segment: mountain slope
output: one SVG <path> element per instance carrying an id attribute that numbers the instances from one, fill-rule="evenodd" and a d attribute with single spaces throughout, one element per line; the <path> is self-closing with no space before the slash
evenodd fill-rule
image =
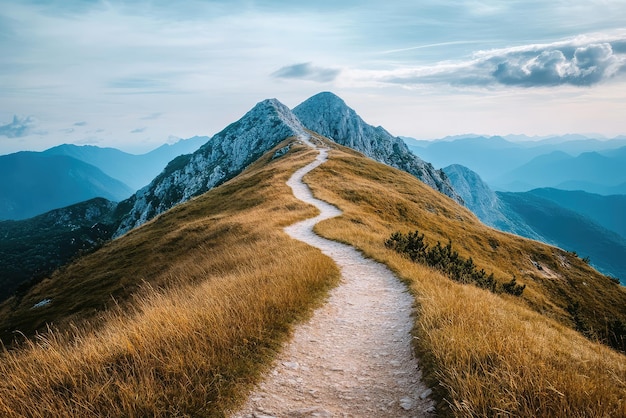
<path id="1" fill-rule="evenodd" d="M 531 189 L 530 194 L 549 200 L 563 207 L 586 216 L 593 220 L 600 225 L 619 234 L 626 239 L 626 199 L 626 195 L 615 195 L 605 196 L 589 193 L 582 191 L 574 191 L 562 190 L 551 188 Z"/>
<path id="2" fill-rule="evenodd" d="M 529 192 L 525 193 L 497 192 L 498 197 L 528 225 L 547 242 L 569 251 L 575 252 L 581 256 L 590 258 L 592 264 L 605 273 L 618 278 L 626 284 L 626 239 L 594 222 L 589 218 L 561 206 L 549 200 L 537 196 Z"/>
<path id="3" fill-rule="evenodd" d="M 126 416 L 137 414 L 148 416 L 223 416 L 241 399 L 274 357 L 278 342 L 286 340 L 293 318 L 302 318 L 337 279 L 337 270 L 322 253 L 288 238 L 281 228 L 300 219 L 317 215 L 314 209 L 296 201 L 285 184 L 292 172 L 315 159 L 315 154 L 294 141 L 283 156 L 274 158 L 287 141 L 276 146 L 238 176 L 200 196 L 174 208 L 42 281 L 19 300 L 9 300 L 0 308 L 0 330 L 22 329 L 29 335 L 49 321 L 72 332 L 64 338 L 62 331 L 40 337 L 39 343 L 3 354 L 0 364 L 0 411 L 6 416 L 85 416 L 85 410 L 74 405 L 88 405 L 93 415 Z M 415 341 L 426 372 L 440 400 L 441 415 L 575 416 L 578 410 L 597 416 L 619 416 L 624 410 L 625 357 L 582 336 L 571 329 L 579 325 L 582 332 L 607 329 L 605 320 L 626 321 L 626 292 L 568 252 L 486 228 L 471 213 L 408 174 L 363 157 L 358 153 L 331 143 L 330 160 L 305 177 L 316 195 L 344 210 L 343 216 L 319 224 L 315 232 L 354 245 L 368 257 L 384 262 L 410 286 L 418 311 L 414 318 Z M 477 266 L 493 272 L 499 280 L 508 280 L 513 273 L 527 286 L 521 298 L 496 295 L 473 286 L 458 284 L 385 248 L 384 242 L 395 230 L 408 231 L 417 229 L 427 234 L 429 243 L 451 239 L 463 256 L 472 256 Z M 101 317 L 91 326 L 67 327 L 67 321 Z M 144 280 L 153 288 L 145 293 L 137 289 Z M 116 305 L 115 315 L 103 314 L 104 308 Z M 34 305 L 48 298 L 50 303 L 32 310 Z M 407 369 L 406 379 L 412 379 L 416 371 Z"/>
<path id="4" fill-rule="evenodd" d="M 306 128 L 327 137 L 340 144 L 356 150 L 375 160 L 405 171 L 414 175 L 428 185 L 460 203 L 463 203 L 441 170 L 435 170 L 433 166 L 411 153 L 401 138 L 393 136 L 381 127 L 374 127 L 364 122 L 343 100 L 332 93 L 324 92 L 311 97 L 293 109 L 293 113 L 297 116 Z"/>
<path id="5" fill-rule="evenodd" d="M 295 143 L 289 158 L 273 158 L 274 152 L 290 144 L 285 141 L 231 181 L 169 211 L 157 219 L 107 244 L 96 252 L 83 257 L 32 288 L 28 293 L 5 302 L 0 308 L 0 328 L 5 342 L 21 336 L 7 331 L 17 328 L 30 335 L 35 327 L 45 332 L 45 322 L 79 334 L 64 341 L 63 332 L 47 335 L 46 351 L 24 349 L 0 353 L 0 415 L 5 417 L 22 416 L 71 417 L 98 416 L 222 416 L 259 377 L 261 367 L 287 338 L 292 323 L 307 316 L 314 306 L 318 306 L 327 289 L 338 281 L 339 271 L 330 259 L 311 247 L 291 239 L 281 230 L 285 225 L 315 215 L 315 210 L 294 198 L 286 182 L 291 173 L 314 158 L 314 153 Z M 19 381 L 19 390 L 8 388 Z M 21 367 L 29 362 L 31 373 Z"/>
<path id="6" fill-rule="evenodd" d="M 466 207 L 472 211 L 483 223 L 503 231 L 512 233 L 533 239 L 543 240 L 541 236 L 525 223 L 523 219 L 521 218 L 505 204 L 498 197 L 481 178 L 478 174 L 468 168 L 461 165 L 451 165 L 443 169 L 455 190 L 462 198 Z"/>
<path id="7" fill-rule="evenodd" d="M 20 152 L 0 157 L 0 175 L 2 179 L 0 186 L 0 219 L 10 219 L 17 220 L 29 218 L 48 211 L 91 199 L 97 197 L 101 197 L 115 202 L 129 197 L 133 191 L 121 182 L 108 176 L 96 167 L 67 156 L 46 155 L 34 152 Z"/>
<path id="8" fill-rule="evenodd" d="M 596 152 L 583 153 L 575 157 L 562 152 L 554 152 L 550 154 L 540 156 L 494 180 L 493 184 L 510 191 L 527 191 L 535 188 L 548 187 L 561 188 L 583 187 L 586 192 L 603 194 L 606 189 L 618 186 L 626 181 L 625 158 L 621 156 L 613 157 L 606 156 Z"/>
<path id="9" fill-rule="evenodd" d="M 209 137 L 194 137 L 186 140 L 180 140 L 173 144 L 165 144 L 145 154 L 137 155 L 131 154 L 112 148 L 102 148 L 94 146 L 79 146 L 66 144 L 51 148 L 42 153 L 49 155 L 63 155 L 72 157 L 97 167 L 108 175 L 123 182 L 136 191 L 146 185 L 157 175 L 162 171 L 169 161 L 180 155 L 194 152 L 202 145 L 208 141 Z"/>
<path id="10" fill-rule="evenodd" d="M 177 157 L 147 186 L 143 188 L 130 198 L 119 205 L 118 212 L 125 213 L 115 236 L 119 236 L 144 223 L 159 214 L 232 178 L 270 149 L 287 137 L 299 135 L 304 132 L 304 128 L 290 110 L 276 99 L 269 99 L 259 103 L 238 121 L 230 125 L 214 136 L 195 153 Z"/>
<path id="11" fill-rule="evenodd" d="M 102 198 L 97 198 L 53 211 L 25 220 L 17 221 L 0 221 L 0 301 L 4 300 L 20 287 L 41 279 L 72 259 L 82 251 L 89 251 L 111 238 L 113 231 L 113 221 L 111 217 L 117 204 Z"/>
<path id="12" fill-rule="evenodd" d="M 368 257 L 389 265 L 416 295 L 417 311 L 415 326 L 415 341 L 426 371 L 441 400 L 439 412 L 442 416 L 490 416 L 504 414 L 514 416 L 575 416 L 584 409 L 591 415 L 622 416 L 626 411 L 621 400 L 626 389 L 626 361 L 623 355 L 601 365 L 593 362 L 608 360 L 616 352 L 604 350 L 591 354 L 598 346 L 555 324 L 556 319 L 594 339 L 610 328 L 600 339 L 609 343 L 616 334 L 621 345 L 626 341 L 626 289 L 588 267 L 583 261 L 559 249 L 484 227 L 472 214 L 404 174 L 359 158 L 349 151 L 341 150 L 332 153 L 329 163 L 312 173 L 308 181 L 317 197 L 336 205 L 345 214 L 317 225 L 316 232 L 325 237 L 353 245 Z M 385 248 L 384 243 L 394 231 L 408 232 L 417 230 L 426 235 L 428 245 L 451 240 L 462 257 L 471 257 L 477 266 L 506 280 L 513 275 L 527 286 L 520 299 L 495 296 L 471 286 L 455 284 L 432 269 L 415 263 Z M 619 380 L 603 373 L 614 366 L 618 368 Z M 584 406 L 591 398 L 597 406 Z M 613 403 L 612 411 L 600 410 Z M 563 396 L 553 396 L 555 390 Z"/>

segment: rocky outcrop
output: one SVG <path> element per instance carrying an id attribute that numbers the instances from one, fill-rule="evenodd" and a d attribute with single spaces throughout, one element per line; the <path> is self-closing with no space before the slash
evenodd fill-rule
<path id="1" fill-rule="evenodd" d="M 361 117 L 340 98 L 332 93 L 324 92 L 310 98 L 293 109 L 293 113 L 297 116 L 306 128 L 327 137 L 340 144 L 356 150 L 371 158 L 414 175 L 430 187 L 448 196 L 462 204 L 462 199 L 455 191 L 442 170 L 437 170 L 429 163 L 422 160 L 411 152 L 401 138 L 395 137 L 381 127 L 374 127 L 365 123 Z"/>
<path id="2" fill-rule="evenodd" d="M 263 154 L 288 137 L 304 133 L 304 128 L 290 110 L 276 99 L 269 99 L 259 103 L 243 117 L 220 132 L 194 153 L 180 156 L 171 161 L 164 170 L 148 185 L 118 206 L 118 213 L 124 213 L 119 227 L 115 235 L 119 236 L 132 229 L 141 225 L 155 216 L 234 177 Z"/>
<path id="3" fill-rule="evenodd" d="M 477 173 L 462 165 L 454 164 L 443 169 L 455 190 L 462 198 L 466 207 L 472 211 L 484 224 L 498 229 L 504 231 L 539 240 L 544 239 L 525 223 L 515 211 L 511 210 L 481 178 Z"/>

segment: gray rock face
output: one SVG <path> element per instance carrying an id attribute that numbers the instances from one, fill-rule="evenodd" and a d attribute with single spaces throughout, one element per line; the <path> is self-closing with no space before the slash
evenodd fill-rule
<path id="1" fill-rule="evenodd" d="M 305 127 L 331 139 L 340 144 L 356 150 L 375 160 L 405 171 L 415 176 L 432 188 L 450 197 L 459 203 L 463 204 L 461 197 L 457 194 L 442 170 L 437 170 L 429 163 L 412 154 L 402 139 L 393 136 L 382 127 L 374 127 L 364 122 L 342 99 L 331 93 L 327 92 L 315 95 L 293 109 L 293 113 L 297 116 Z"/>
<path id="2" fill-rule="evenodd" d="M 178 204 L 205 192 L 237 175 L 266 152 L 288 137 L 304 133 L 304 128 L 290 110 L 276 99 L 269 99 L 259 103 L 242 118 L 211 138 L 207 143 L 194 153 L 180 156 L 170 162 L 163 172 L 156 177 L 150 184 L 140 190 L 128 200 L 120 203 L 118 211 L 125 213 L 115 236 L 119 236 Z"/>
<path id="3" fill-rule="evenodd" d="M 519 215 L 509 208 L 507 204 L 500 199 L 481 178 L 477 173 L 462 165 L 454 164 L 443 169 L 455 190 L 462 197 L 466 207 L 472 211 L 484 224 L 498 229 L 504 231 L 539 240 L 544 239 L 525 223 L 519 216 Z"/>
<path id="4" fill-rule="evenodd" d="M 304 102 L 292 111 L 275 99 L 269 99 L 259 103 L 243 117 L 214 136 L 194 153 L 180 156 L 171 161 L 167 166 L 152 182 L 118 205 L 116 215 L 120 222 L 114 236 L 120 236 L 175 206 L 207 191 L 234 177 L 269 150 L 289 136 L 304 134 L 307 128 L 363 153 L 369 157 L 412 174 L 431 187 L 462 203 L 462 199 L 454 190 L 443 171 L 434 169 L 432 165 L 423 161 L 411 153 L 400 138 L 394 137 L 381 127 L 373 127 L 367 124 L 338 97 L 331 93 L 321 93 Z"/>

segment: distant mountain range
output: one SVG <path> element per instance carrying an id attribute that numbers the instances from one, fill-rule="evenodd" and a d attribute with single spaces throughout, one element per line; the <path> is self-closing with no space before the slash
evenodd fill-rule
<path id="1" fill-rule="evenodd" d="M 151 181 L 174 157 L 194 151 L 210 139 L 206 137 L 195 137 L 169 145 L 164 145 L 148 153 L 141 155 L 129 154 L 116 149 L 91 146 L 61 145 L 42 152 L 22 152 L 0 156 L 0 175 L 3 181 L 0 185 L 0 220 L 17 220 L 26 219 L 56 209 L 94 198 L 100 197 L 113 201 L 120 201 L 129 197 L 137 190 Z"/>
<path id="2" fill-rule="evenodd" d="M 568 190 L 582 190 L 593 193 L 602 194 L 626 193 L 626 156 L 616 152 L 611 156 L 595 152 L 586 152 L 574 157 L 562 151 L 555 151 L 537 157 L 493 181 L 496 187 L 511 191 L 525 191 L 541 187 L 550 187 Z M 614 151 L 626 151 L 626 147 Z"/>
<path id="3" fill-rule="evenodd" d="M 66 144 L 51 148 L 42 153 L 48 155 L 65 155 L 95 166 L 107 175 L 124 183 L 135 191 L 148 184 L 156 175 L 162 171 L 169 161 L 180 155 L 192 153 L 211 138 L 204 136 L 196 136 L 191 138 L 180 140 L 173 144 L 165 144 L 147 153 L 139 155 L 131 154 L 112 148 L 102 148 L 95 146 L 79 146 Z"/>
<path id="4" fill-rule="evenodd" d="M 334 140 L 384 163 L 407 171 L 434 189 L 462 204 L 462 199 L 455 191 L 444 173 L 412 154 L 404 142 L 381 128 L 376 128 L 366 123 L 338 97 L 331 93 L 320 93 L 306 101 L 292 111 L 276 99 L 263 100 L 242 117 L 208 140 L 194 152 L 173 158 L 160 173 L 156 174 L 150 183 L 102 215 L 106 219 L 96 221 L 105 226 L 97 238 L 104 240 L 123 235 L 176 205 L 214 188 L 239 174 L 262 155 L 289 137 L 305 135 L 307 130 L 318 130 L 332 136 Z M 48 249 L 48 243 L 63 243 L 67 238 L 65 227 L 72 231 L 73 226 L 80 225 L 85 216 L 80 211 L 75 218 L 65 216 L 63 212 L 54 211 L 24 223 L 5 224 L 14 231 L 24 228 L 32 232 L 23 237 L 19 247 L 12 244 L 5 247 L 5 255 L 0 254 L 0 260 L 17 260 L 21 254 L 34 254 L 27 260 L 36 260 L 39 255 L 39 264 L 30 261 L 21 268 L 18 263 L 12 274 L 15 279 L 11 288 L 15 288 L 28 277 L 61 265 L 79 251 L 87 251 L 97 244 L 81 238 L 81 245 L 70 247 L 69 255 L 61 257 Z M 80 147 L 65 145 L 37 154 L 39 158 L 63 158 L 90 167 L 110 179 L 103 171 L 127 179 L 143 167 L 141 156 L 131 156 L 117 150 L 92 147 Z M 47 234 L 48 227 L 41 223 L 41 219 L 54 219 L 58 217 L 62 220 L 54 226 L 55 234 Z M 177 147 L 156 150 L 146 161 L 152 164 L 159 152 L 166 154 Z M 188 140 L 192 146 L 207 139 L 202 136 Z M 81 161 L 75 158 L 82 158 L 100 166 L 102 170 Z M 46 245 L 36 245 L 41 241 L 46 241 Z M 31 193 L 33 200 L 40 197 Z M 120 200 L 118 195 L 109 200 Z M 42 175 L 34 177 L 40 182 Z M 125 164 L 136 164 L 129 168 Z M 7 238 L 16 236 L 12 232 Z M 5 282 L 12 281 L 4 277 Z"/>
<path id="5" fill-rule="evenodd" d="M 493 189 L 507 191 L 525 191 L 542 187 L 551 187 L 569 190 L 581 190 L 605 195 L 626 193 L 626 172 L 623 168 L 626 163 L 626 139 L 620 137 L 603 141 L 571 135 L 566 137 L 557 137 L 534 141 L 519 142 L 520 137 L 514 142 L 498 136 L 491 137 L 467 136 L 431 141 L 419 141 L 404 137 L 411 150 L 434 165 L 440 167 L 456 164 L 461 164 L 478 173 Z"/>
<path id="6" fill-rule="evenodd" d="M 618 278 L 626 285 L 626 248 L 625 223 L 626 196 L 603 196 L 585 192 L 567 191 L 546 188 L 533 190 L 529 192 L 493 192 L 477 173 L 463 166 L 453 165 L 443 168 L 455 188 L 463 198 L 467 206 L 483 223 L 498 229 L 557 246 L 568 251 L 576 252 L 580 257 L 588 257 L 592 265 L 604 273 Z"/>
<path id="7" fill-rule="evenodd" d="M 106 175 L 97 167 L 71 157 L 62 155 L 48 155 L 44 153 L 26 152 L 21 152 L 0 157 L 0 177 L 2 181 L 0 185 L 0 220 L 12 219 L 17 220 L 26 219 L 51 210 L 64 207 L 96 197 L 102 197 L 109 200 L 118 201 L 126 198 L 132 194 L 133 190 L 120 181 Z"/>

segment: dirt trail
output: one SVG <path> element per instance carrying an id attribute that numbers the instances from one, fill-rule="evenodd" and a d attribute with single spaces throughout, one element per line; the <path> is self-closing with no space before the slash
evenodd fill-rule
<path id="1" fill-rule="evenodd" d="M 292 340 L 283 350 L 270 373 L 253 392 L 242 409 L 232 416 L 239 418 L 298 417 L 428 417 L 434 409 L 429 396 L 430 390 L 420 382 L 421 374 L 411 346 L 412 310 L 412 297 L 386 266 L 365 258 L 352 247 L 322 238 L 313 233 L 312 228 L 317 222 L 342 214 L 337 208 L 313 197 L 309 188 L 302 180 L 304 175 L 326 161 L 328 150 L 317 148 L 320 152 L 316 160 L 298 171 L 287 182 L 296 197 L 319 208 L 322 213 L 316 217 L 290 226 L 284 229 L 290 236 L 316 247 L 335 260 L 342 272 L 342 283 L 331 292 L 327 303 L 315 312 L 310 321 L 297 327 Z M 309 146 L 315 147 L 306 137 L 300 139 Z"/>

